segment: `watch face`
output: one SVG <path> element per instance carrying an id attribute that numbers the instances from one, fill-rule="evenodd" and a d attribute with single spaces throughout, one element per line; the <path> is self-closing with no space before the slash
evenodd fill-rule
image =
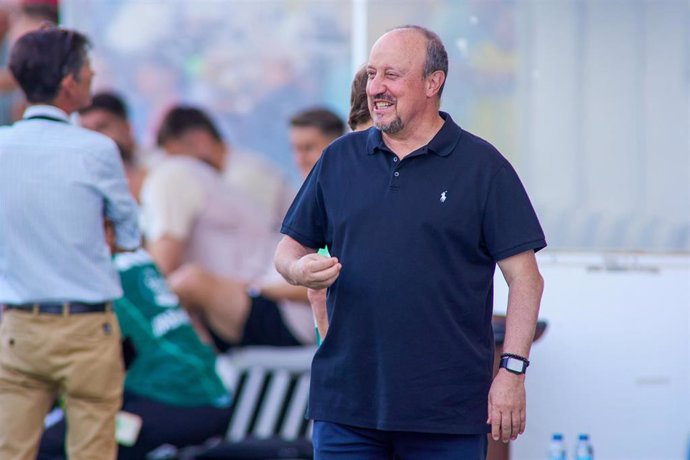
<path id="1" fill-rule="evenodd" d="M 522 372 L 523 370 L 524 364 L 522 361 L 512 358 L 508 358 L 506 368 L 512 371 L 517 372 Z"/>
<path id="2" fill-rule="evenodd" d="M 501 363 L 501 367 L 505 368 L 509 371 L 514 373 L 521 374 L 525 372 L 526 368 L 525 363 L 521 360 L 510 357 L 504 357 Z"/>

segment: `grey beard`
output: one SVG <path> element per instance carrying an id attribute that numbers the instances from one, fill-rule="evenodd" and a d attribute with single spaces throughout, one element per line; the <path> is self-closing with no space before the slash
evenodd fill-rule
<path id="1" fill-rule="evenodd" d="M 379 123 L 375 123 L 375 127 L 387 134 L 394 134 L 402 130 L 404 126 L 402 120 L 398 117 L 392 122 L 388 124 Z"/>

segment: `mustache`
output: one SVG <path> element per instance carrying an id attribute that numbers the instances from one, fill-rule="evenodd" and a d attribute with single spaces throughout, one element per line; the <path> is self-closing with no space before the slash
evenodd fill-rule
<path id="1" fill-rule="evenodd" d="M 384 93 L 380 93 L 375 95 L 372 97 L 372 100 L 382 100 L 387 102 L 394 103 L 395 102 L 395 98 L 388 94 Z"/>

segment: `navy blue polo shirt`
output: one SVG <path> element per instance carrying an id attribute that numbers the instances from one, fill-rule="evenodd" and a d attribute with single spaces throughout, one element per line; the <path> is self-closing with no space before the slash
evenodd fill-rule
<path id="1" fill-rule="evenodd" d="M 492 376 L 493 338 L 491 319 L 493 304 L 493 278 L 496 262 L 527 250 L 539 250 L 546 245 L 542 230 L 522 183 L 508 161 L 489 143 L 461 129 L 448 114 L 440 112 L 446 123 L 429 144 L 399 160 L 386 146 L 378 129 L 347 134 L 332 143 L 307 178 L 286 216 L 281 231 L 308 248 L 328 247 L 343 265 L 340 276 L 330 288 L 328 298 L 329 332 L 313 360 L 309 418 L 374 429 L 465 434 L 487 433 L 487 400 Z"/>

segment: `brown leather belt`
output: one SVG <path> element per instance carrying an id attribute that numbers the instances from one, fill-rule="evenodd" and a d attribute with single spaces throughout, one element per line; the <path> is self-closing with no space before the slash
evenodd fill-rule
<path id="1" fill-rule="evenodd" d="M 5 310 L 13 310 L 37 314 L 71 315 L 76 314 L 95 313 L 99 313 L 112 311 L 112 302 L 95 303 L 75 302 L 36 302 L 38 303 L 14 304 L 6 304 L 2 305 Z"/>

